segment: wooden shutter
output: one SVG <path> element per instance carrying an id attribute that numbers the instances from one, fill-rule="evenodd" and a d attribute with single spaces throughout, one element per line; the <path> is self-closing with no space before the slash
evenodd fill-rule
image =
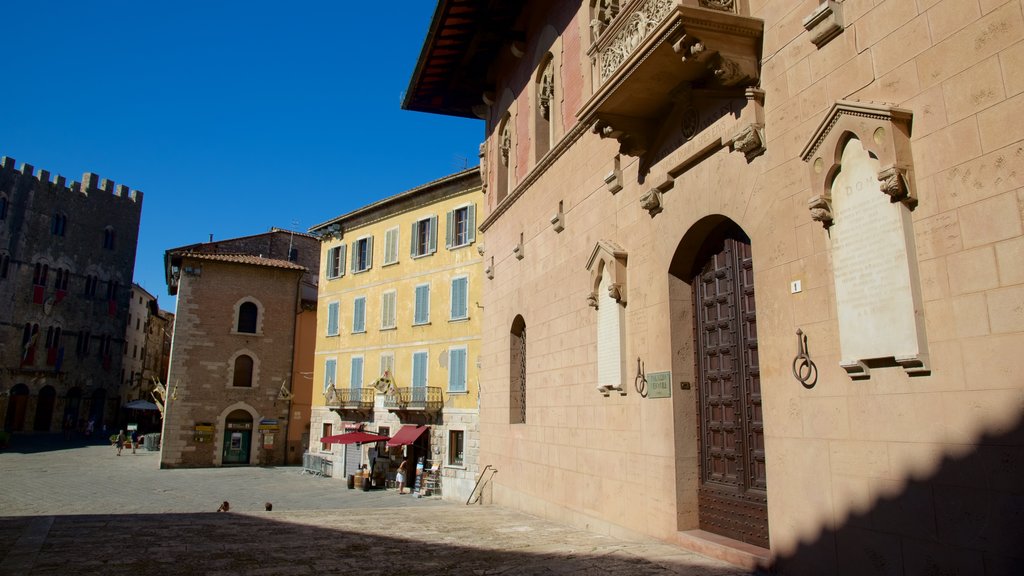
<path id="1" fill-rule="evenodd" d="M 467 207 L 467 244 L 472 244 L 475 240 L 476 223 L 475 204 L 472 204 Z"/>
<path id="2" fill-rule="evenodd" d="M 412 258 L 418 256 L 417 251 L 417 246 L 419 231 L 420 221 L 416 221 L 412 223 L 412 228 L 410 242 L 410 254 Z"/>
<path id="3" fill-rule="evenodd" d="M 437 216 L 431 216 L 429 226 L 429 246 L 428 253 L 432 254 L 436 252 L 437 248 Z"/>
<path id="4" fill-rule="evenodd" d="M 445 245 L 447 249 L 451 249 L 453 242 L 454 231 L 453 228 L 455 211 L 448 211 L 446 214 L 446 236 Z"/>

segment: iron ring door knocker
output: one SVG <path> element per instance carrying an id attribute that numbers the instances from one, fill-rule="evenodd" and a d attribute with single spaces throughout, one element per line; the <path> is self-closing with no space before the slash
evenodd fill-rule
<path id="1" fill-rule="evenodd" d="M 647 396 L 647 381 L 643 365 L 639 356 L 637 362 L 638 371 L 635 380 L 635 387 L 640 396 L 646 398 Z"/>
<path id="2" fill-rule="evenodd" d="M 792 370 L 794 376 L 805 388 L 809 389 L 815 386 L 817 378 L 817 370 L 816 366 L 809 356 L 807 349 L 807 337 L 799 328 L 796 332 L 798 339 L 798 354 L 793 362 Z"/>

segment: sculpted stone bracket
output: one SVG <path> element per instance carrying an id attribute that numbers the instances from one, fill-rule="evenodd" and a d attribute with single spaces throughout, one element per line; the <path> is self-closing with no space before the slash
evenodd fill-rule
<path id="1" fill-rule="evenodd" d="M 810 34 L 811 41 L 819 49 L 841 33 L 844 28 L 842 17 L 842 3 L 832 0 L 824 0 L 814 12 L 803 20 L 803 26 Z"/>
<path id="2" fill-rule="evenodd" d="M 843 145 L 850 138 L 857 138 L 883 167 L 877 175 L 880 191 L 888 195 L 892 202 L 901 202 L 912 210 L 917 206 L 918 201 L 913 176 L 913 160 L 910 147 L 910 136 L 912 125 L 912 113 L 908 110 L 887 106 L 882 104 L 853 101 L 837 101 L 821 123 L 801 154 L 802 159 L 809 164 L 812 196 L 807 203 L 812 219 L 821 223 L 828 229 L 832 223 L 830 186 L 839 168 Z"/>
<path id="3" fill-rule="evenodd" d="M 730 147 L 732 151 L 738 151 L 744 154 L 748 162 L 761 155 L 766 151 L 763 124 L 749 123 L 741 131 L 734 135 L 730 143 Z"/>
<path id="4" fill-rule="evenodd" d="M 614 242 L 607 240 L 598 240 L 588 260 L 586 268 L 590 273 L 590 279 L 591 291 L 587 297 L 588 305 L 596 309 L 598 308 L 599 298 L 598 289 L 604 274 L 608 274 L 608 288 L 609 296 L 619 304 L 625 307 L 627 300 L 626 268 L 628 257 L 626 250 Z"/>

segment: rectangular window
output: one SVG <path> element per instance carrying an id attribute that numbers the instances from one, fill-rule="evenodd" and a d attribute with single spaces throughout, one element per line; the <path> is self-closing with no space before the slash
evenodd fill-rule
<path id="1" fill-rule="evenodd" d="M 468 318 L 468 277 L 458 277 L 453 279 L 451 285 L 451 301 L 450 320 L 460 320 Z"/>
<path id="2" fill-rule="evenodd" d="M 354 299 L 353 318 L 352 333 L 365 333 L 365 321 L 366 297 L 358 297 Z"/>
<path id="3" fill-rule="evenodd" d="M 329 302 L 328 307 L 327 332 L 326 336 L 337 336 L 339 333 L 339 308 L 340 304 L 337 302 Z"/>
<path id="4" fill-rule="evenodd" d="M 415 287 L 415 295 L 414 325 L 429 324 L 430 290 L 430 284 L 422 284 Z"/>
<path id="5" fill-rule="evenodd" d="M 328 249 L 326 265 L 326 277 L 329 279 L 337 278 L 343 276 L 345 272 L 346 256 L 347 246 L 343 244 L 335 247 Z"/>
<path id="6" fill-rule="evenodd" d="M 326 359 L 325 362 L 324 385 L 324 394 L 333 386 L 336 386 L 336 373 L 337 359 Z"/>
<path id="7" fill-rule="evenodd" d="M 380 376 L 383 377 L 386 375 L 393 376 L 394 372 L 394 363 L 395 361 L 393 353 L 385 353 L 380 355 Z"/>
<path id="8" fill-rule="evenodd" d="M 395 290 L 387 291 L 382 294 L 381 317 L 381 329 L 392 329 L 396 327 L 396 315 L 397 295 Z"/>
<path id="9" fill-rule="evenodd" d="M 352 245 L 353 249 L 352 260 L 352 272 L 357 273 L 365 271 L 372 267 L 372 236 L 357 239 Z"/>
<path id="10" fill-rule="evenodd" d="M 395 264 L 398 260 L 399 227 L 388 229 L 385 233 L 384 265 Z"/>
<path id="11" fill-rule="evenodd" d="M 414 258 L 425 256 L 436 252 L 437 240 L 436 236 L 437 228 L 437 216 L 432 216 L 419 220 L 413 223 L 412 227 L 411 242 L 411 256 Z"/>
<path id="12" fill-rule="evenodd" d="M 332 423 L 322 423 L 322 431 L 321 438 L 325 438 L 331 436 L 333 431 Z M 321 442 L 321 452 L 329 452 L 332 444 Z"/>
<path id="13" fill-rule="evenodd" d="M 449 430 L 448 455 L 448 465 L 460 466 L 464 465 L 464 431 L 460 430 Z"/>
<path id="14" fill-rule="evenodd" d="M 463 393 L 467 391 L 467 349 L 463 347 L 449 349 L 448 368 L 449 372 L 448 389 L 449 393 Z"/>
<path id="15" fill-rule="evenodd" d="M 468 205 L 448 212 L 446 222 L 447 226 L 446 233 L 446 248 L 451 249 L 469 245 L 475 241 L 475 205 Z"/>
<path id="16" fill-rule="evenodd" d="M 359 356 L 355 356 L 351 358 L 350 377 L 350 388 L 353 390 L 357 390 L 362 388 L 363 376 L 363 357 Z M 353 395 L 352 401 L 358 401 L 359 399 L 357 395 Z"/>
<path id="17" fill-rule="evenodd" d="M 427 384 L 427 369 L 428 353 L 425 351 L 413 353 L 412 388 L 426 389 Z M 414 391 L 414 401 L 416 398 L 416 394 Z"/>

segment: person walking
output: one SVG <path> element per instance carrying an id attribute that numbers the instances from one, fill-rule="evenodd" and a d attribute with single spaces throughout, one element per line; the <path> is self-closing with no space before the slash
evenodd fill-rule
<path id="1" fill-rule="evenodd" d="M 406 457 L 401 463 L 396 473 L 396 482 L 398 490 L 398 494 L 404 494 L 404 488 L 405 480 L 408 469 L 408 460 Z"/>
<path id="2" fill-rule="evenodd" d="M 126 438 L 125 431 L 121 430 L 118 434 L 115 441 L 116 444 L 117 456 L 120 456 L 123 449 Z"/>

